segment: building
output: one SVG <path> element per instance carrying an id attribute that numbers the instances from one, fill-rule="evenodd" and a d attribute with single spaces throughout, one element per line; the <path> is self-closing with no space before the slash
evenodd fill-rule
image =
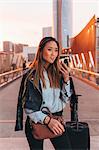
<path id="1" fill-rule="evenodd" d="M 0 52 L 0 73 L 4 73 L 5 72 L 10 71 L 11 67 L 10 60 L 10 53 L 4 52 Z"/>
<path id="2" fill-rule="evenodd" d="M 3 51 L 7 52 L 10 51 L 14 51 L 14 44 L 10 41 L 3 41 Z"/>
<path id="3" fill-rule="evenodd" d="M 13 53 L 11 57 L 10 55 L 11 63 L 11 67 L 13 70 L 17 68 L 21 68 L 23 64 L 23 53 L 19 52 L 21 53 Z"/>
<path id="4" fill-rule="evenodd" d="M 52 27 L 43 27 L 42 30 L 42 37 L 51 36 L 52 36 Z"/>
<path id="5" fill-rule="evenodd" d="M 96 72 L 98 72 L 99 74 L 99 18 L 97 18 L 96 23 Z"/>
<path id="6" fill-rule="evenodd" d="M 55 38 L 59 41 L 60 45 L 61 48 L 65 48 L 69 46 L 68 39 L 68 37 L 72 35 L 72 0 L 54 0 L 53 3 L 53 31 L 52 33 Z"/>
<path id="7" fill-rule="evenodd" d="M 17 43 L 19 44 L 13 43 L 10 41 L 3 41 L 3 51 L 8 52 L 21 53 L 23 52 L 23 46 L 27 46 L 29 45 L 25 44 Z"/>
<path id="8" fill-rule="evenodd" d="M 23 57 L 26 61 L 27 62 L 32 62 L 34 59 L 37 48 L 38 47 L 32 47 L 24 46 L 23 49 Z"/>
<path id="9" fill-rule="evenodd" d="M 15 53 L 19 53 L 23 52 L 23 44 L 14 44 L 14 51 Z"/>
<path id="10" fill-rule="evenodd" d="M 72 38 L 71 38 L 70 42 L 71 47 L 72 55 L 74 66 L 75 67 L 76 67 L 88 70 L 97 72 L 98 74 L 99 72 L 99 18 L 95 18 L 97 17 L 94 15 L 84 28 L 82 30 L 79 34 Z"/>
<path id="11" fill-rule="evenodd" d="M 11 41 L 4 41 L 3 44 L 3 52 L 5 52 L 5 56 L 4 55 L 4 54 L 3 53 L 1 57 L 3 58 L 3 55 L 5 59 L 5 57 L 6 55 L 6 59 L 8 60 L 8 56 L 9 56 L 9 60 L 8 65 L 10 68 L 11 70 L 11 67 L 14 71 L 14 69 L 22 67 L 23 61 L 23 47 L 25 46 L 29 46 L 27 44 L 23 44 L 19 43 L 18 44 L 10 42 Z M 5 66 L 3 70 L 8 70 L 6 66 Z M 5 64 L 7 65 L 6 62 Z"/>

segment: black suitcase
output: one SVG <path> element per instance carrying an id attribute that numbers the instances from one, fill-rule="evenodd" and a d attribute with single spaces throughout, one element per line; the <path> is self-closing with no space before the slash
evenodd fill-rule
<path id="1" fill-rule="evenodd" d="M 76 95 L 73 82 L 72 78 L 70 76 L 70 84 L 72 92 L 70 104 L 71 110 L 71 121 L 66 122 L 66 130 L 68 137 L 71 147 L 71 150 L 90 150 L 90 135 L 88 123 L 84 122 L 79 122 L 78 119 L 78 96 L 82 96 L 80 95 Z"/>
<path id="2" fill-rule="evenodd" d="M 66 132 L 71 146 L 71 150 L 90 150 L 90 138 L 89 127 L 87 123 L 85 122 L 77 122 L 79 123 L 71 122 L 66 122 Z"/>

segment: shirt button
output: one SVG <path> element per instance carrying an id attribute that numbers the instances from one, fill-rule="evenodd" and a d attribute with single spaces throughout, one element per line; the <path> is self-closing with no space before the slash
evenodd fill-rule
<path id="1" fill-rule="evenodd" d="M 45 104 L 45 101 L 43 101 L 43 104 Z"/>

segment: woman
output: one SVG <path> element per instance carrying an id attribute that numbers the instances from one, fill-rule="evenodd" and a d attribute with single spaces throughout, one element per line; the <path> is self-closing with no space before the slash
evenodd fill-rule
<path id="1" fill-rule="evenodd" d="M 55 149 L 58 150 L 69 149 L 69 146 L 67 137 L 64 125 L 57 120 L 49 117 L 49 116 L 41 111 L 44 107 L 48 108 L 51 113 L 55 115 L 59 115 L 62 116 L 63 108 L 64 108 L 66 103 L 71 95 L 70 91 L 70 87 L 69 74 L 67 66 L 63 63 L 59 63 L 59 44 L 54 37 L 44 37 L 40 42 L 38 48 L 37 54 L 34 61 L 31 66 L 31 68 L 27 71 L 23 77 L 20 89 L 17 108 L 17 117 L 15 130 L 22 130 L 23 128 L 23 122 L 22 124 L 23 116 L 23 107 L 27 116 L 27 118 L 25 126 L 25 131 L 27 139 L 29 144 L 30 150 L 39 150 L 43 149 L 43 140 L 38 140 L 34 138 L 32 134 L 32 130 L 30 124 L 30 120 L 34 121 L 36 123 L 38 122 L 42 124 L 46 124 L 51 130 L 55 135 L 61 134 L 61 136 L 56 137 L 52 139 L 50 139 Z"/>

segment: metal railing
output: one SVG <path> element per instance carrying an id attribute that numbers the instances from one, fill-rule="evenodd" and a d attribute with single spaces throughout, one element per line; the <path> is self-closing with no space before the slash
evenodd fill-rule
<path id="1" fill-rule="evenodd" d="M 11 71 L 0 74 L 0 87 L 1 87 L 14 80 L 21 76 L 22 76 L 23 72 L 23 70 L 24 69 L 21 68 Z"/>
<path id="2" fill-rule="evenodd" d="M 77 76 L 75 77 L 79 77 L 83 79 L 87 79 L 88 81 L 92 82 L 96 85 L 97 85 L 98 88 L 99 86 L 99 73 L 97 73 L 81 69 L 75 68 L 71 68 L 71 71 L 72 75 Z M 0 87 L 4 86 L 5 85 L 14 80 L 23 75 L 23 70 L 24 69 L 20 68 L 18 69 L 4 73 L 0 74 Z"/>
<path id="3" fill-rule="evenodd" d="M 71 72 L 72 74 L 81 78 L 86 79 L 91 82 L 92 82 L 98 86 L 99 86 L 99 73 L 97 73 L 85 70 L 76 68 L 71 68 Z"/>

